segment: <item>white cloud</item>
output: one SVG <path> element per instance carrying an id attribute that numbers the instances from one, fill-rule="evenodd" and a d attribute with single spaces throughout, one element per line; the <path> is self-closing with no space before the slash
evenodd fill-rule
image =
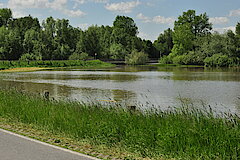
<path id="1" fill-rule="evenodd" d="M 89 2 L 102 3 L 106 3 L 110 1 L 108 0 L 72 0 L 78 4 L 83 4 Z"/>
<path id="2" fill-rule="evenodd" d="M 0 3 L 0 7 L 3 8 L 4 6 L 4 4 L 2 3 Z"/>
<path id="3" fill-rule="evenodd" d="M 83 24 L 80 24 L 77 26 L 83 30 L 87 30 L 90 25 L 91 24 L 85 23 L 81 23 Z"/>
<path id="4" fill-rule="evenodd" d="M 209 17 L 209 22 L 213 24 L 225 24 L 229 22 L 229 19 L 226 17 L 211 17 L 210 19 Z"/>
<path id="5" fill-rule="evenodd" d="M 170 17 L 156 16 L 153 18 L 153 22 L 163 24 L 169 24 L 170 25 L 174 23 L 175 19 L 175 18 Z"/>
<path id="6" fill-rule="evenodd" d="M 78 4 L 82 4 L 86 3 L 86 0 L 73 0 Z"/>
<path id="7" fill-rule="evenodd" d="M 46 5 L 49 3 L 48 0 L 9 0 L 8 3 L 8 7 L 11 8 L 46 8 Z"/>
<path id="8" fill-rule="evenodd" d="M 172 25 L 174 23 L 175 19 L 176 18 L 170 17 L 156 16 L 152 18 L 146 16 L 141 13 L 140 12 L 137 16 L 137 19 L 143 20 L 141 21 L 145 23 L 150 23 L 165 24 Z"/>
<path id="9" fill-rule="evenodd" d="M 63 12 L 62 13 L 72 17 L 81 16 L 85 15 L 85 13 L 80 10 L 71 10 L 67 9 L 67 4 L 68 0 L 55 0 L 50 2 L 49 0 L 9 0 L 8 5 L 9 8 L 16 9 L 34 8 L 46 8 L 61 11 L 59 12 Z M 20 15 L 19 13 L 18 15 Z"/>
<path id="10" fill-rule="evenodd" d="M 85 15 L 87 14 L 79 10 L 69 10 L 65 9 L 63 10 L 65 14 L 71 17 L 80 17 Z"/>
<path id="11" fill-rule="evenodd" d="M 125 2 L 113 3 L 109 3 L 105 5 L 105 8 L 108 10 L 118 12 L 124 13 L 128 13 L 132 12 L 132 10 L 136 7 L 141 4 L 139 1 L 131 1 L 129 2 Z"/>
<path id="12" fill-rule="evenodd" d="M 235 16 L 240 16 L 240 9 L 236 9 L 238 10 L 231 10 L 229 14 L 230 17 Z"/>
<path id="13" fill-rule="evenodd" d="M 65 7 L 67 3 L 67 0 L 54 0 L 53 2 L 49 2 L 47 5 L 48 8 L 51 8 L 55 10 L 64 10 Z"/>
<path id="14" fill-rule="evenodd" d="M 143 32 L 139 32 L 138 34 L 138 38 L 139 37 L 143 39 L 149 39 L 149 35 Z"/>
<path id="15" fill-rule="evenodd" d="M 91 0 L 94 1 L 96 3 L 106 3 L 110 1 L 108 0 Z"/>
<path id="16" fill-rule="evenodd" d="M 21 11 L 15 10 L 12 11 L 13 18 L 18 18 L 27 16 L 27 14 Z"/>
<path id="17" fill-rule="evenodd" d="M 151 22 L 151 18 L 146 16 L 141 13 L 140 12 L 137 16 L 137 20 L 138 19 L 142 20 L 142 22 L 147 23 Z"/>
<path id="18" fill-rule="evenodd" d="M 214 31 L 221 33 L 224 33 L 228 31 L 228 30 L 232 30 L 234 33 L 236 28 L 234 27 L 236 26 L 228 26 L 230 27 L 217 28 L 213 28 L 213 32 Z"/>

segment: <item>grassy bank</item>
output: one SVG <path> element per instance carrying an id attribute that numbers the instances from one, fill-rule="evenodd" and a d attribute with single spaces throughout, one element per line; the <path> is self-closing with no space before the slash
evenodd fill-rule
<path id="1" fill-rule="evenodd" d="M 129 155 L 133 155 L 136 157 L 144 157 L 160 159 L 162 158 L 191 159 L 240 159 L 240 121 L 239 117 L 231 115 L 226 115 L 226 118 L 214 117 L 210 110 L 208 112 L 185 108 L 179 110 L 162 112 L 157 112 L 151 111 L 147 113 L 133 113 L 120 108 L 106 108 L 95 105 L 87 105 L 74 102 L 64 102 L 48 101 L 36 96 L 31 96 L 13 91 L 0 91 L 0 118 L 7 120 L 9 125 L 12 122 L 34 127 L 45 132 L 49 133 L 49 135 L 60 135 L 64 137 L 73 139 L 75 142 L 86 141 L 91 145 L 98 146 L 105 146 L 108 150 L 101 150 L 101 152 L 106 154 L 112 147 L 112 153 L 121 151 L 132 154 L 120 154 L 120 158 L 125 158 Z"/>
<path id="2" fill-rule="evenodd" d="M 4 70 L 14 68 L 32 67 L 37 67 L 41 68 L 46 67 L 69 67 L 86 68 L 98 68 L 109 67 L 113 67 L 114 65 L 112 64 L 103 62 L 99 60 L 91 60 L 87 61 L 75 60 L 63 60 L 59 61 L 53 60 L 55 61 L 0 61 L 0 70 Z"/>

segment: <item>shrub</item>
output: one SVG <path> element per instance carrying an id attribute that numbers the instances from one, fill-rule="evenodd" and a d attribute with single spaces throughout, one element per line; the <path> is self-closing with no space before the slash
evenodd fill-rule
<path id="1" fill-rule="evenodd" d="M 88 54 L 84 52 L 80 53 L 75 53 L 77 52 L 73 53 L 73 54 L 69 56 L 69 60 L 85 60 L 89 58 Z"/>
<path id="2" fill-rule="evenodd" d="M 127 56 L 126 56 L 125 60 L 126 64 L 131 65 L 139 65 L 146 64 L 146 63 L 148 60 L 148 55 L 143 52 L 139 52 L 135 50 L 136 51 L 134 51 L 130 54 Z"/>
<path id="3" fill-rule="evenodd" d="M 171 56 L 163 56 L 163 57 L 159 59 L 159 63 L 162 64 L 172 64 L 173 63 L 170 57 Z"/>
<path id="4" fill-rule="evenodd" d="M 42 60 L 42 56 L 38 56 L 31 53 L 26 53 L 22 55 L 19 60 L 23 61 L 27 61 L 38 60 Z"/>
<path id="5" fill-rule="evenodd" d="M 231 61 L 227 55 L 219 54 L 214 54 L 214 55 L 210 57 L 206 57 L 204 60 L 204 65 L 208 67 L 225 67 L 230 65 L 231 63 Z"/>

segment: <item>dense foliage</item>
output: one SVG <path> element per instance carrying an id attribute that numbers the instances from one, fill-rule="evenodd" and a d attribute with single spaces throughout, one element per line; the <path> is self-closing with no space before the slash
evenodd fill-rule
<path id="1" fill-rule="evenodd" d="M 234 33 L 230 30 L 226 33 L 222 34 L 216 33 L 218 32 L 212 33 L 212 26 L 206 13 L 198 15 L 197 16 L 194 10 L 190 10 L 182 14 L 184 15 L 179 16 L 177 21 L 175 21 L 174 28 L 174 32 L 169 29 L 159 36 L 158 40 L 154 42 L 155 46 L 158 46 L 162 56 L 159 63 L 168 64 L 172 63 L 177 64 L 189 64 L 202 65 L 214 67 L 239 66 L 240 64 L 240 26 L 239 22 L 236 26 L 236 33 Z M 171 38 L 173 43 L 168 43 Z M 164 40 L 161 39 L 168 39 Z"/>
<path id="2" fill-rule="evenodd" d="M 0 60 L 68 60 L 66 59 L 75 60 L 95 59 L 104 59 L 125 60 L 126 55 L 131 54 L 133 50 L 146 53 L 149 57 L 158 58 L 155 50 L 151 42 L 143 40 L 137 36 L 138 32 L 138 28 L 132 18 L 124 16 L 117 16 L 113 23 L 113 27 L 107 26 L 91 26 L 86 30 L 84 31 L 79 28 L 72 27 L 67 19 L 56 19 L 49 17 L 40 25 L 38 19 L 30 16 L 19 18 L 12 18 L 12 13 L 10 9 L 0 9 Z"/>
<path id="3" fill-rule="evenodd" d="M 240 22 L 236 26 L 236 33 L 229 31 L 224 34 L 212 33 L 212 26 L 206 13 L 198 15 L 194 10 L 189 10 L 181 15 L 175 22 L 173 30 L 169 28 L 159 35 L 158 39 L 153 43 L 149 40 L 144 40 L 138 37 L 138 28 L 132 18 L 124 16 L 117 16 L 114 21 L 112 26 L 101 26 L 93 25 L 84 31 L 80 28 L 76 28 L 70 25 L 68 19 L 56 19 L 49 17 L 40 24 L 38 19 L 30 16 L 18 18 L 12 18 L 12 13 L 10 9 L 2 8 L 0 11 L 0 60 L 69 60 L 101 59 L 124 60 L 128 61 L 130 57 L 135 57 L 130 54 L 138 52 L 148 56 L 148 58 L 160 58 L 160 63 L 194 64 L 210 66 L 228 66 L 239 65 L 240 57 Z M 223 61 L 213 60 L 218 57 L 225 57 L 227 62 Z"/>
<path id="4" fill-rule="evenodd" d="M 115 65 L 98 60 L 91 60 L 87 61 L 79 60 L 46 60 L 44 61 L 40 60 L 30 61 L 23 59 L 25 60 L 15 61 L 0 61 L 0 70 L 8 69 L 12 68 L 21 67 L 58 67 L 72 67 L 89 68 L 93 68 L 97 67 L 99 68 L 104 67 L 102 68 L 108 67 L 112 67 Z M 25 58 L 29 58 L 27 54 Z"/>

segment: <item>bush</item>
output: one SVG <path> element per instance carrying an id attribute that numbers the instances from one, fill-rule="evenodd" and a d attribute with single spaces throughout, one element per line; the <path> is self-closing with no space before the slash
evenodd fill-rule
<path id="1" fill-rule="evenodd" d="M 88 54 L 84 52 L 80 53 L 73 53 L 73 54 L 69 56 L 69 60 L 85 60 L 89 58 Z"/>
<path id="2" fill-rule="evenodd" d="M 208 67 L 226 67 L 230 65 L 232 61 L 231 60 L 227 55 L 219 54 L 214 54 L 214 55 L 210 57 L 206 57 L 204 60 L 204 65 Z"/>
<path id="3" fill-rule="evenodd" d="M 171 56 L 163 56 L 163 57 L 159 59 L 159 63 L 162 64 L 172 64 L 173 63 L 170 57 Z"/>
<path id="4" fill-rule="evenodd" d="M 148 60 L 148 55 L 143 52 L 133 51 L 132 53 L 127 56 L 126 56 L 125 60 L 126 64 L 131 65 L 139 65 L 146 64 L 146 63 Z"/>
<path id="5" fill-rule="evenodd" d="M 175 64 L 190 65 L 202 65 L 203 63 L 203 57 L 198 54 L 196 54 L 193 52 L 189 52 L 189 53 L 182 55 L 177 56 L 172 59 L 173 63 Z"/>
<path id="6" fill-rule="evenodd" d="M 42 56 L 38 56 L 31 53 L 26 53 L 22 55 L 19 60 L 22 61 L 29 61 L 38 60 L 42 60 Z"/>

